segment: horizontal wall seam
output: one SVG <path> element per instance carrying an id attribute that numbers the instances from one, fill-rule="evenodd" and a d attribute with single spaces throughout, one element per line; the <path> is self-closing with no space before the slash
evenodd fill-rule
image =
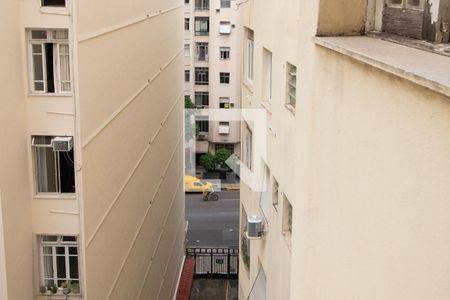
<path id="1" fill-rule="evenodd" d="M 156 12 L 148 13 L 144 16 L 122 23 L 118 25 L 112 26 L 99 30 L 95 32 L 79 36 L 78 43 L 82 43 L 108 34 L 125 28 L 130 27 L 145 21 L 150 20 L 158 16 L 160 16 L 180 8 L 185 6 L 182 4 L 166 9 L 160 10 Z"/>
<path id="2" fill-rule="evenodd" d="M 105 213 L 100 220 L 100 221 L 91 236 L 87 239 L 86 244 L 86 249 L 89 247 L 92 241 L 109 215 L 123 192 L 145 157 L 149 150 L 151 149 L 153 142 L 150 142 L 145 148 L 143 152 L 140 156 L 137 162 L 131 171 L 123 184 L 119 190 L 118 194 L 115 196 L 111 204 L 107 209 Z M 159 136 L 159 134 L 161 131 L 159 128 L 157 132 L 158 133 L 155 138 Z M 180 97 L 174 102 L 176 103 L 181 99 Z M 159 184 L 158 187 L 159 189 Z"/>
<path id="3" fill-rule="evenodd" d="M 126 263 L 129 257 L 139 235 L 147 218 L 153 204 L 153 198 L 150 204 L 149 204 L 143 217 L 140 222 L 139 227 L 134 236 L 131 244 L 123 261 L 122 260 L 121 266 L 112 285 L 108 294 L 107 299 L 110 299 L 113 292 L 122 273 Z M 172 198 L 170 207 L 166 216 L 163 227 L 165 227 L 168 218 L 166 218 L 170 215 L 173 205 L 173 204 L 182 182 L 183 176 L 178 180 L 177 188 Z M 162 234 L 164 230 L 162 229 L 159 236 L 158 241 L 156 248 L 157 249 L 159 245 L 161 240 Z M 174 154 L 175 154 L 179 144 L 177 144 L 176 148 L 169 162 L 169 165 L 173 160 Z M 156 197 L 160 189 L 158 189 L 152 198 Z M 153 260 L 154 255 L 153 253 L 152 258 Z M 181 142 L 182 135 L 180 139 Z"/>
<path id="4" fill-rule="evenodd" d="M 146 271 L 140 288 L 139 291 L 137 299 L 141 299 L 143 289 L 147 280 L 148 274 L 150 273 L 151 267 L 153 264 L 153 260 L 159 248 L 160 243 L 164 233 L 166 224 L 172 210 L 173 205 L 177 195 L 178 195 L 179 189 L 182 183 L 184 176 L 182 176 L 179 181 L 175 192 L 173 197 L 172 198 L 168 213 L 167 214 L 165 218 L 163 227 L 161 229 L 157 244 L 152 254 L 152 257 Z M 179 222 L 181 222 L 181 217 Z"/>
<path id="5" fill-rule="evenodd" d="M 157 77 L 161 74 L 163 70 L 167 68 L 176 58 L 178 56 L 182 53 L 183 49 L 180 49 L 175 55 L 171 57 L 171 59 L 160 68 L 155 75 L 154 75 L 144 84 L 129 98 L 112 114 L 91 134 L 87 137 L 86 141 L 84 141 L 82 145 L 82 149 L 86 148 L 99 134 L 111 124 L 113 120 L 117 118 L 120 114 L 122 112 L 135 100 L 136 100 L 141 93 L 155 81 Z"/>
<path id="6" fill-rule="evenodd" d="M 50 111 L 45 112 L 48 114 L 63 115 L 71 116 L 75 116 L 75 114 L 74 113 L 66 112 Z"/>
<path id="7" fill-rule="evenodd" d="M 53 214 L 59 214 L 74 215 L 79 215 L 79 212 L 66 211 L 58 210 L 50 210 L 49 212 Z"/>

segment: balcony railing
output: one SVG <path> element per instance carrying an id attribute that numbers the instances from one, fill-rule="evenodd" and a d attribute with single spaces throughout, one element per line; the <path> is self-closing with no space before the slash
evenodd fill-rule
<path id="1" fill-rule="evenodd" d="M 205 31 L 203 30 L 197 31 L 196 29 L 195 34 L 195 36 L 207 36 L 209 35 L 209 31 Z"/>

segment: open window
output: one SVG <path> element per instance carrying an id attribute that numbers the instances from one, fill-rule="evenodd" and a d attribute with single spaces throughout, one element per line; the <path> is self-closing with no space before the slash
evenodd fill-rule
<path id="1" fill-rule="evenodd" d="M 75 193 L 75 183 L 74 162 L 74 158 L 72 146 L 72 137 L 32 136 L 32 142 L 36 192 L 38 194 L 44 193 L 67 194 Z"/>
<path id="2" fill-rule="evenodd" d="M 52 30 L 34 29 L 29 31 L 30 72 L 30 88 L 32 93 L 70 93 L 72 89 L 70 69 L 71 71 L 70 60 L 69 41 L 68 30 L 64 29 Z"/>

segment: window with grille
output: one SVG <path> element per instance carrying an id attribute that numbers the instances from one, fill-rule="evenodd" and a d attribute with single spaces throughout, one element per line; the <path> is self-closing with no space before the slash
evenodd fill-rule
<path id="1" fill-rule="evenodd" d="M 190 82 L 190 70 L 185 70 L 185 82 Z"/>
<path id="2" fill-rule="evenodd" d="M 230 73 L 228 72 L 220 72 L 220 83 L 223 84 L 229 84 L 230 82 Z"/>
<path id="3" fill-rule="evenodd" d="M 231 6 L 231 0 L 221 0 L 221 8 L 230 8 Z"/>
<path id="4" fill-rule="evenodd" d="M 196 120 L 196 127 L 198 128 L 199 132 L 204 133 L 208 133 L 209 131 L 209 120 Z"/>
<path id="5" fill-rule="evenodd" d="M 69 41 L 68 30 L 62 29 L 52 30 L 42 29 L 34 29 L 28 31 L 29 41 L 30 63 L 30 88 L 32 93 L 69 93 L 72 91 L 71 76 L 71 67 Z"/>
<path id="6" fill-rule="evenodd" d="M 34 168 L 36 192 L 38 193 L 75 193 L 75 182 L 74 163 L 73 148 L 69 151 L 55 151 L 53 147 L 52 142 L 54 137 L 50 136 L 33 136 L 32 141 Z"/>
<path id="7" fill-rule="evenodd" d="M 209 17 L 196 17 L 195 20 L 195 35 L 198 36 L 205 36 L 209 35 Z"/>
<path id="8" fill-rule="evenodd" d="M 78 241 L 76 236 L 43 235 L 39 236 L 39 240 L 41 268 L 41 284 L 46 287 L 51 286 L 60 286 L 64 283 L 79 284 L 79 274 L 78 251 Z"/>
<path id="9" fill-rule="evenodd" d="M 287 104 L 293 107 L 297 106 L 296 105 L 296 90 L 297 72 L 297 68 L 289 63 L 286 63 L 287 74 L 286 75 L 286 100 Z"/>
<path id="10" fill-rule="evenodd" d="M 201 61 L 207 61 L 209 56 L 208 55 L 208 43 L 204 42 L 197 42 L 196 45 L 196 57 L 195 55 L 196 60 Z"/>
<path id="11" fill-rule="evenodd" d="M 195 104 L 197 108 L 207 108 L 209 105 L 209 93 L 207 92 L 195 92 Z"/>
<path id="12" fill-rule="evenodd" d="M 220 59 L 225 60 L 231 59 L 230 58 L 230 47 L 220 47 Z"/>
<path id="13" fill-rule="evenodd" d="M 209 10 L 209 0 L 195 0 L 195 10 Z"/>
<path id="14" fill-rule="evenodd" d="M 206 67 L 196 67 L 195 70 L 195 84 L 198 85 L 208 85 L 209 83 L 209 69 Z"/>
<path id="15" fill-rule="evenodd" d="M 185 18 L 184 21 L 184 29 L 186 30 L 190 30 L 190 20 L 189 18 Z"/>

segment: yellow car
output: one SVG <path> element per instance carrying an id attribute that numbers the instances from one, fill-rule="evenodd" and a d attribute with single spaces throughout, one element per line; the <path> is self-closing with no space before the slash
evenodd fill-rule
<path id="1" fill-rule="evenodd" d="M 187 175 L 185 175 L 185 192 L 214 192 L 213 185 L 211 182 L 201 180 L 193 176 Z"/>

